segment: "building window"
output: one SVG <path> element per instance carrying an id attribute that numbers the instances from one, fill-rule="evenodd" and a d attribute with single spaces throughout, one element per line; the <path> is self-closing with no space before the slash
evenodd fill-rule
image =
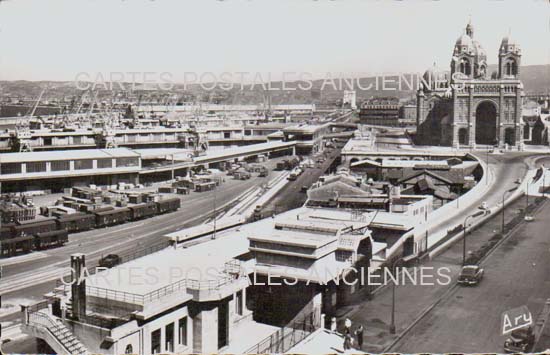
<path id="1" fill-rule="evenodd" d="M 165 351 L 169 352 L 173 352 L 174 350 L 174 323 L 171 323 L 165 326 Z"/>
<path id="2" fill-rule="evenodd" d="M 21 165 L 21 163 L 3 163 L 5 164 L 1 164 L 0 169 L 2 175 L 14 174 L 18 174 L 22 172 Z"/>
<path id="3" fill-rule="evenodd" d="M 161 352 L 161 331 L 162 330 L 158 329 L 151 333 L 151 352 L 152 354 L 156 354 Z"/>
<path id="4" fill-rule="evenodd" d="M 242 290 L 240 291 L 238 291 L 236 295 L 236 311 L 237 315 L 242 316 L 243 314 L 243 294 Z"/>
<path id="5" fill-rule="evenodd" d="M 128 157 L 126 158 L 117 158 L 116 161 L 116 166 L 119 167 L 130 167 L 137 166 L 139 165 L 139 161 L 138 158 L 134 157 Z"/>
<path id="6" fill-rule="evenodd" d="M 98 169 L 107 168 L 112 168 L 113 164 L 112 163 L 112 159 L 98 159 L 97 162 L 97 167 Z"/>
<path id="7" fill-rule="evenodd" d="M 76 145 L 81 145 L 82 143 L 82 136 L 73 136 L 73 144 Z"/>
<path id="8" fill-rule="evenodd" d="M 26 165 L 26 169 L 27 173 L 44 172 L 46 171 L 46 162 L 27 162 Z"/>
<path id="9" fill-rule="evenodd" d="M 93 169 L 93 160 L 89 159 L 84 159 L 86 160 L 75 160 L 74 163 L 74 169 L 76 170 L 80 170 Z"/>
<path id="10" fill-rule="evenodd" d="M 179 319 L 178 326 L 178 341 L 179 345 L 187 346 L 188 342 L 187 335 L 187 324 L 188 320 L 187 317 L 182 317 L 184 318 Z"/>
<path id="11" fill-rule="evenodd" d="M 66 161 L 52 161 L 51 164 L 51 171 L 69 171 L 70 169 L 70 161 L 64 160 Z"/>

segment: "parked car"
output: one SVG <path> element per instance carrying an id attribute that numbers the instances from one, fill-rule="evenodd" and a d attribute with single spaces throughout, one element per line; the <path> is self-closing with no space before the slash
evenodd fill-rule
<path id="1" fill-rule="evenodd" d="M 98 265 L 99 267 L 110 268 L 111 268 L 120 264 L 121 262 L 121 257 L 116 254 L 108 254 L 108 255 L 100 259 Z"/>
<path id="2" fill-rule="evenodd" d="M 504 345 L 504 350 L 508 353 L 521 353 L 530 352 L 534 344 L 535 336 L 532 327 L 525 327 L 523 328 L 517 329 L 511 332 L 510 336 L 505 340 Z"/>
<path id="3" fill-rule="evenodd" d="M 482 278 L 484 273 L 484 269 L 476 265 L 464 265 L 458 278 L 458 283 L 464 285 L 476 285 L 480 282 Z"/>

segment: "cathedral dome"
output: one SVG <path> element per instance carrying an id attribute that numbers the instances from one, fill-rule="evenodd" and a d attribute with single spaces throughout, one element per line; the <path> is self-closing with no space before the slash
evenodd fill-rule
<path id="1" fill-rule="evenodd" d="M 433 89 L 444 86 L 448 78 L 446 74 L 446 71 L 440 68 L 436 67 L 434 62 L 434 65 L 426 70 L 422 77 L 424 81 L 424 85 L 423 86 L 427 89 Z"/>
<path id="2" fill-rule="evenodd" d="M 509 35 L 502 39 L 500 46 L 500 52 L 518 52 L 520 51 L 520 47 L 519 45 L 514 38 Z"/>
<path id="3" fill-rule="evenodd" d="M 455 45 L 463 47 L 463 46 L 470 47 L 473 45 L 473 42 L 471 37 L 466 34 L 464 34 L 458 38 Z"/>
<path id="4" fill-rule="evenodd" d="M 517 43 L 514 38 L 509 35 L 503 38 L 501 42 L 501 47 L 512 46 L 517 46 Z"/>
<path id="5" fill-rule="evenodd" d="M 484 48 L 482 47 L 480 43 L 474 40 L 473 43 L 475 54 L 481 58 L 486 58 L 486 52 Z"/>

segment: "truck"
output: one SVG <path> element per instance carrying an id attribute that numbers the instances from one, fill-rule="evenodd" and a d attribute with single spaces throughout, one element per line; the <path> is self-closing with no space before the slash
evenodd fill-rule
<path id="1" fill-rule="evenodd" d="M 259 177 L 267 177 L 269 173 L 268 169 L 266 167 L 262 166 L 259 170 Z"/>
<path id="2" fill-rule="evenodd" d="M 246 180 L 251 178 L 251 174 L 248 171 L 241 169 L 237 171 L 235 171 L 233 175 L 235 179 L 240 180 Z"/>

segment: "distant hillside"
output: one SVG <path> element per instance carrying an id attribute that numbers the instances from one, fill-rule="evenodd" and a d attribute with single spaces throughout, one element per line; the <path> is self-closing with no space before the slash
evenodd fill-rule
<path id="1" fill-rule="evenodd" d="M 397 84 L 398 76 L 388 76 L 386 79 L 394 82 L 387 85 L 392 90 L 382 90 L 382 78 L 368 77 L 363 77 L 359 79 L 355 79 L 355 83 L 359 80 L 361 87 L 368 88 L 370 83 L 371 87 L 368 90 L 359 88 L 356 89 L 357 99 L 360 101 L 367 98 L 374 97 L 392 96 L 400 98 L 411 98 L 415 96 L 415 89 L 411 89 L 405 85 L 399 89 Z M 520 75 L 526 93 L 531 93 L 550 92 L 550 65 L 532 65 L 530 66 L 522 66 Z M 327 85 L 326 80 L 315 80 L 313 87 L 313 91 L 318 91 L 317 96 L 334 101 L 342 98 L 342 90 L 335 90 L 331 85 Z M 489 74 L 498 70 L 497 65 L 489 65 Z M 405 78 L 418 77 L 413 74 L 408 73 L 400 75 Z M 378 79 L 378 89 L 374 84 Z M 418 76 L 423 73 L 417 73 Z M 413 84 L 417 84 L 416 80 Z M 411 86 L 416 87 L 416 85 Z"/>
<path id="2" fill-rule="evenodd" d="M 540 65 L 522 66 L 520 69 L 520 76 L 524 84 L 524 88 L 526 92 L 550 92 L 550 64 L 545 65 Z"/>
<path id="3" fill-rule="evenodd" d="M 336 103 L 342 99 L 343 92 L 347 87 L 343 80 L 338 83 L 339 78 L 335 78 L 337 89 L 330 85 L 323 85 L 324 80 L 315 80 L 310 89 L 293 91 L 283 90 L 269 92 L 272 104 L 287 103 Z M 218 89 L 207 92 L 201 89 L 199 85 L 191 85 L 184 91 L 182 84 L 175 84 L 174 91 L 179 93 L 188 92 L 185 101 L 192 101 L 213 102 L 231 104 L 254 104 L 266 102 L 266 93 L 259 84 L 252 90 L 233 90 L 229 91 Z M 81 94 L 74 86 L 74 82 L 34 81 L 18 80 L 20 81 L 0 81 L 0 99 L 4 96 L 37 97 L 46 83 L 52 85 L 47 94 L 48 98 L 77 97 Z M 382 90 L 381 85 L 382 78 L 368 77 L 354 79 L 354 83 L 360 82 L 360 86 L 366 89 L 355 88 L 358 101 L 375 96 L 390 96 L 402 98 L 413 98 L 415 94 L 416 81 L 409 86 L 406 85 L 400 89 L 396 86 L 397 78 L 389 76 L 385 79 L 394 80 L 394 84 L 388 85 L 396 90 Z M 550 92 L 550 64 L 538 65 L 522 66 L 520 75 L 526 93 Z M 144 93 L 144 100 L 165 102 L 164 95 L 170 95 L 166 92 L 158 91 Z M 110 99 L 114 94 L 110 91 L 99 92 L 99 99 Z M 488 75 L 497 69 L 497 65 L 489 65 Z M 413 74 L 408 73 L 401 76 L 406 78 L 417 77 Z M 308 85 L 298 86 L 290 83 L 289 87 L 300 88 Z M 280 83 L 274 82 L 273 87 L 281 87 Z M 378 89 L 374 83 L 378 80 Z"/>

